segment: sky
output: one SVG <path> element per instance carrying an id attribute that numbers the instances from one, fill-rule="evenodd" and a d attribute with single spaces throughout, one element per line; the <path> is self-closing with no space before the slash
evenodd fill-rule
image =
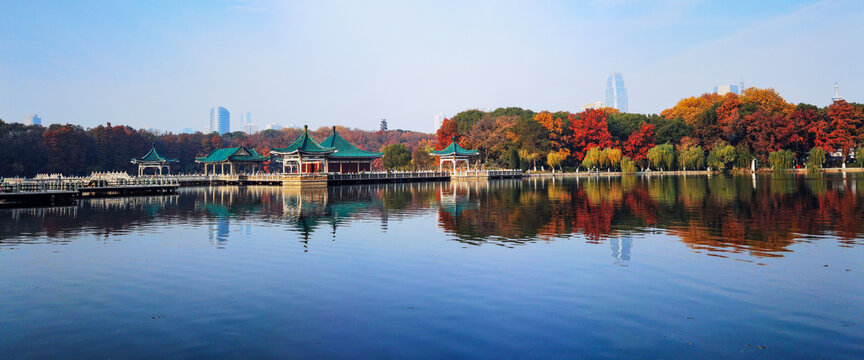
<path id="1" fill-rule="evenodd" d="M 516 106 L 537 111 L 579 111 L 582 105 L 602 100 L 608 74 L 622 72 L 632 113 L 658 113 L 682 98 L 712 91 L 716 85 L 745 83 L 747 87 L 774 88 L 791 103 L 830 104 L 835 80 L 847 101 L 864 102 L 864 0 L 711 1 L 649 0 L 576 1 L 196 1 L 0 1 L 0 120 L 20 123 L 29 114 L 39 114 L 44 124 L 69 123 L 90 127 L 108 123 L 178 132 L 185 128 L 207 130 L 210 108 L 223 105 L 231 112 L 232 130 L 240 130 L 240 114 L 250 112 L 254 123 L 318 127 L 335 124 L 373 130 L 386 118 L 390 128 L 434 132 L 434 116 L 441 113 L 448 117 L 464 110 Z"/>

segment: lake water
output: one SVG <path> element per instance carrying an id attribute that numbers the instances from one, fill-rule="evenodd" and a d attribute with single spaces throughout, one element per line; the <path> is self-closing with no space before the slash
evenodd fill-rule
<path id="1" fill-rule="evenodd" d="M 788 358 L 861 359 L 864 352 L 864 176 L 834 174 L 818 177 L 670 176 L 369 185 L 297 190 L 277 187 L 223 187 L 183 188 L 174 196 L 85 199 L 70 207 L 0 210 L 0 358 L 491 358 Z"/>

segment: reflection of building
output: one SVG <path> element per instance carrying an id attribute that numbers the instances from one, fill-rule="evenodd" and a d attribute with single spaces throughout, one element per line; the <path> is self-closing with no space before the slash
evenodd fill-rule
<path id="1" fill-rule="evenodd" d="M 209 132 L 217 132 L 220 134 L 224 134 L 230 132 L 230 113 L 226 108 L 222 107 L 213 107 L 210 112 L 210 125 Z"/>
<path id="2" fill-rule="evenodd" d="M 630 253 L 632 246 L 632 236 L 629 234 L 624 234 L 619 237 L 614 237 L 610 238 L 610 247 L 612 251 L 612 257 L 618 260 L 625 261 L 630 261 Z"/>
<path id="3" fill-rule="evenodd" d="M 214 246 L 218 247 L 222 247 L 228 240 L 230 233 L 230 227 L 229 218 L 225 217 L 219 217 L 209 224 L 208 231 L 208 236 L 209 240 Z"/>
<path id="4" fill-rule="evenodd" d="M 605 92 L 605 107 L 615 108 L 624 113 L 628 113 L 628 97 L 626 89 L 624 85 L 622 74 L 616 72 L 609 75 Z"/>

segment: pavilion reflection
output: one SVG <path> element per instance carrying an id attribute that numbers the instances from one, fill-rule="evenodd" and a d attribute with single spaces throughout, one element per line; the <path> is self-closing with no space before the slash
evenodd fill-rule
<path id="1" fill-rule="evenodd" d="M 615 263 L 624 265 L 631 259 L 634 242 L 652 233 L 672 234 L 694 251 L 720 256 L 741 253 L 764 257 L 783 256 L 793 244 L 826 236 L 836 239 L 840 246 L 861 245 L 864 232 L 864 195 L 860 190 L 864 184 L 864 174 L 833 174 L 818 176 L 650 176 L 598 177 L 423 183 L 348 185 L 314 189 L 265 186 L 180 188 L 176 195 L 83 199 L 75 206 L 28 209 L 5 209 L 0 212 L 0 246 L 39 241 L 60 242 L 82 232 L 105 238 L 134 231 L 156 231 L 168 225 L 202 226 L 207 229 L 207 239 L 216 247 L 224 247 L 234 232 L 254 236 L 257 225 L 275 224 L 294 232 L 305 247 L 314 231 L 328 231 L 332 240 L 358 235 L 341 230 L 355 222 L 377 222 L 384 233 L 390 224 L 418 216 L 437 215 L 437 225 L 453 240 L 472 245 L 490 244 L 513 246 L 543 241 L 576 240 L 592 243 L 607 243 Z"/>

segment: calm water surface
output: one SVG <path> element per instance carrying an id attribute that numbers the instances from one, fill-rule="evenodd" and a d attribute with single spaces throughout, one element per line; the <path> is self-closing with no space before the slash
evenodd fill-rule
<path id="1" fill-rule="evenodd" d="M 0 358 L 663 358 L 792 358 L 861 359 L 864 352 L 864 175 L 814 177 L 650 177 L 347 186 L 301 191 L 271 187 L 185 188 L 171 196 L 87 199 L 72 207 L 0 210 Z"/>

